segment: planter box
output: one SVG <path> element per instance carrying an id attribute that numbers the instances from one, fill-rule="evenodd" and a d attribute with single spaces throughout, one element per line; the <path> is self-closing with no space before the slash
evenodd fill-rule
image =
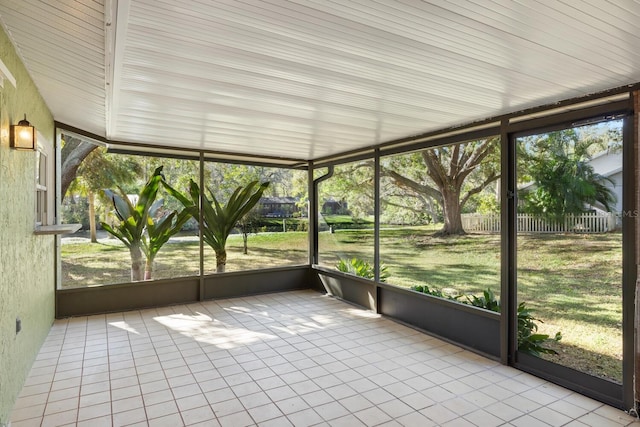
<path id="1" fill-rule="evenodd" d="M 500 358 L 500 314 L 481 309 L 475 307 L 369 280 L 316 266 L 314 268 L 327 293 L 346 301 L 415 327 L 493 358 Z"/>
<path id="2" fill-rule="evenodd" d="M 387 285 L 381 285 L 379 292 L 379 309 L 380 313 L 431 333 L 450 341 L 457 343 L 493 358 L 500 358 L 500 314 L 440 298 L 401 288 L 397 288 Z"/>
<path id="3" fill-rule="evenodd" d="M 319 267 L 314 268 L 326 292 L 341 299 L 367 309 L 377 311 L 376 304 L 376 286 L 375 282 L 355 276 L 336 271 L 326 270 Z"/>

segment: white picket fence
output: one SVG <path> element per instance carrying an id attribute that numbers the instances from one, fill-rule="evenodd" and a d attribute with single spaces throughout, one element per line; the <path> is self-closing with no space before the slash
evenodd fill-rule
<path id="1" fill-rule="evenodd" d="M 563 222 L 550 222 L 536 216 L 527 214 L 517 214 L 517 231 L 524 233 L 585 233 L 589 234 L 598 233 L 603 233 L 615 230 L 616 226 L 616 217 L 615 213 L 609 213 L 605 214 L 593 214 L 571 215 L 566 216 Z M 462 224 L 465 231 L 470 232 L 487 232 L 491 233 L 500 232 L 500 214 L 462 214 Z"/>

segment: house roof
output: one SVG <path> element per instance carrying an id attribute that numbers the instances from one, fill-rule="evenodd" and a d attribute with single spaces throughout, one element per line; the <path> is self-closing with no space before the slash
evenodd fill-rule
<path id="1" fill-rule="evenodd" d="M 282 197 L 277 197 L 273 196 L 271 197 L 263 197 L 260 199 L 260 203 L 265 204 L 294 204 L 298 202 L 298 198 L 286 196 Z"/>
<path id="2" fill-rule="evenodd" d="M 289 0 L 3 0 L 0 4 L 0 20 L 57 121 L 114 141 L 216 151 L 307 160 L 316 159 L 397 139 L 640 82 L 640 3 L 629 1 L 453 1 L 435 0 L 369 1 Z"/>
<path id="3" fill-rule="evenodd" d="M 589 160 L 589 164 L 594 168 L 594 172 L 605 177 L 609 178 L 616 174 L 622 172 L 623 158 L 622 150 L 618 150 L 616 151 L 604 151 L 596 154 Z"/>

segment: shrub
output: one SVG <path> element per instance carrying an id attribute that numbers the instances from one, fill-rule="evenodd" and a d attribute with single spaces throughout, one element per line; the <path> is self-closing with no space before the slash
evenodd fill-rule
<path id="1" fill-rule="evenodd" d="M 375 270 L 373 265 L 364 260 L 355 257 L 347 261 L 341 257 L 336 267 L 339 271 L 355 275 L 361 277 L 373 280 L 375 277 Z M 387 267 L 381 263 L 380 270 L 380 282 L 385 282 L 389 275 L 387 271 Z"/>
<path id="2" fill-rule="evenodd" d="M 89 218 L 89 205 L 86 197 L 75 196 L 71 194 L 67 196 L 61 206 L 61 215 L 63 223 L 81 223 L 83 229 L 88 230 L 90 221 Z"/>
<path id="3" fill-rule="evenodd" d="M 538 328 L 536 321 L 543 322 L 533 317 L 530 311 L 526 307 L 525 302 L 521 302 L 518 306 L 518 350 L 538 357 L 541 353 L 552 354 L 559 354 L 554 350 L 542 345 L 547 341 L 560 341 L 562 337 L 560 331 L 555 334 L 554 338 L 550 338 L 548 334 L 540 334 L 536 333 Z"/>
<path id="4" fill-rule="evenodd" d="M 449 296 L 450 295 L 446 295 L 439 289 L 435 288 L 431 289 L 428 285 L 421 285 L 419 286 L 415 286 L 411 288 L 412 290 L 430 295 L 443 298 L 454 299 Z"/>

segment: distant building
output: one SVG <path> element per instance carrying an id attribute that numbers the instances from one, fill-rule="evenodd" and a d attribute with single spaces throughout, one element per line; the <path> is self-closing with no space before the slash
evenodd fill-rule
<path id="1" fill-rule="evenodd" d="M 262 197 L 259 202 L 261 215 L 268 218 L 289 218 L 300 212 L 300 210 L 297 204 L 300 199 L 293 197 Z"/>
<path id="2" fill-rule="evenodd" d="M 346 215 L 350 214 L 347 201 L 343 200 L 336 200 L 333 198 L 329 198 L 323 203 L 321 211 L 323 214 L 334 215 Z"/>
<path id="3" fill-rule="evenodd" d="M 591 159 L 588 163 L 592 166 L 595 172 L 604 177 L 609 179 L 614 182 L 606 181 L 604 182 L 605 186 L 611 190 L 616 195 L 616 202 L 612 210 L 615 212 L 622 212 L 622 202 L 623 198 L 622 193 L 622 151 L 612 152 L 605 151 L 595 155 Z"/>

